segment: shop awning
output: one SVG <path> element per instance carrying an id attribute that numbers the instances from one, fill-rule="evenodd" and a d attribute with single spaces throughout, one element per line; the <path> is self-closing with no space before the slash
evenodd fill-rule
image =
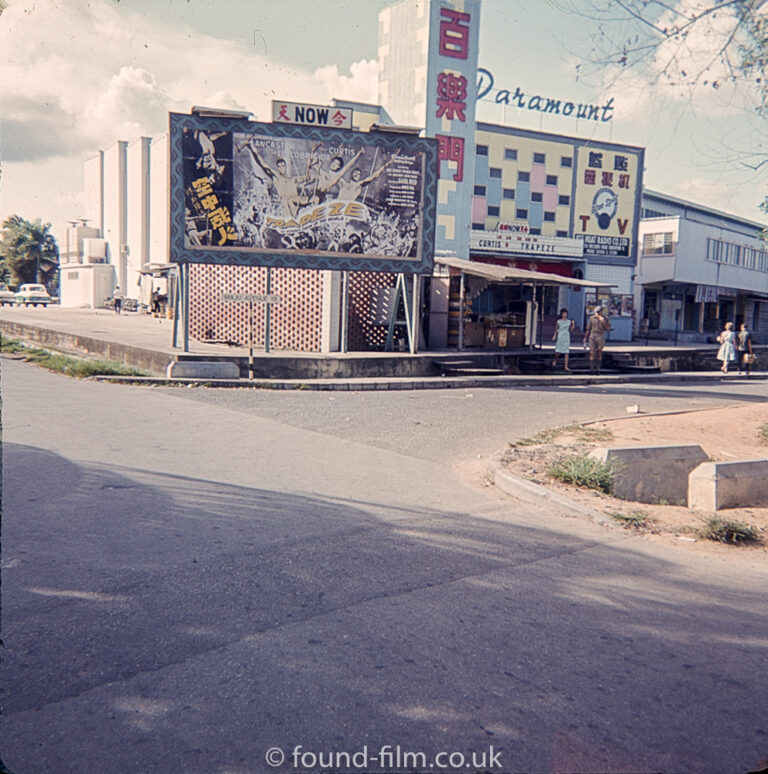
<path id="1" fill-rule="evenodd" d="M 527 270 L 443 256 L 435 256 L 435 263 L 476 276 L 482 277 L 496 282 L 525 283 L 559 286 L 565 286 L 589 288 L 610 288 L 617 287 L 613 284 L 566 277 L 545 272 Z"/>

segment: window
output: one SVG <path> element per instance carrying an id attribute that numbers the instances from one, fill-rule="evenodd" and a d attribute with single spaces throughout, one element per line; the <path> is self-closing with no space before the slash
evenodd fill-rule
<path id="1" fill-rule="evenodd" d="M 501 168 L 495 168 L 491 167 L 489 171 L 489 175 L 491 179 L 492 178 L 501 179 L 502 175 L 502 171 Z"/>
<path id="2" fill-rule="evenodd" d="M 558 179 L 556 175 L 547 175 L 546 178 L 546 184 L 556 186 L 558 181 Z"/>
<path id="3" fill-rule="evenodd" d="M 516 149 L 506 148 L 504 154 L 505 160 L 509 160 L 516 161 L 518 157 L 518 153 Z"/>
<path id="4" fill-rule="evenodd" d="M 572 167 L 572 159 L 573 158 L 564 156 L 562 157 L 561 158 L 561 167 L 570 168 Z"/>
<path id="5" fill-rule="evenodd" d="M 565 230 L 557 230 L 556 232 L 556 236 L 559 237 L 567 238 L 569 233 Z"/>
<path id="6" fill-rule="evenodd" d="M 707 259 L 719 263 L 735 265 L 739 265 L 740 251 L 740 246 L 735 244 L 712 239 L 707 239 Z"/>
<path id="7" fill-rule="evenodd" d="M 518 171 L 518 181 L 521 182 L 528 182 L 530 178 L 530 176 L 528 172 L 524 172 L 520 171 L 519 173 Z"/>
<path id="8" fill-rule="evenodd" d="M 474 195 L 477 196 L 485 196 L 486 194 L 486 187 L 481 185 L 475 185 L 474 188 Z"/>
<path id="9" fill-rule="evenodd" d="M 500 213 L 500 208 L 497 206 L 488 206 L 487 211 L 488 216 L 491 217 L 498 217 Z"/>
<path id="10" fill-rule="evenodd" d="M 504 199 L 513 200 L 515 197 L 515 193 L 514 189 L 508 188 L 504 188 L 502 194 L 502 195 Z"/>
<path id="11" fill-rule="evenodd" d="M 531 227 L 529 230 L 529 234 L 532 235 L 541 235 L 541 228 Z"/>
<path id="12" fill-rule="evenodd" d="M 516 212 L 516 218 L 519 219 L 523 220 L 527 220 L 528 216 L 528 210 L 526 209 L 517 209 Z"/>
<path id="13" fill-rule="evenodd" d="M 549 222 L 554 222 L 555 220 L 555 213 L 553 212 L 545 212 L 544 215 L 544 221 Z"/>
<path id="14" fill-rule="evenodd" d="M 472 230 L 485 230 L 485 228 L 484 223 L 473 223 L 472 226 Z"/>
<path id="15" fill-rule="evenodd" d="M 670 231 L 666 233 L 648 233 L 643 236 L 643 255 L 672 254 L 674 250 L 673 239 L 673 235 Z"/>
<path id="16" fill-rule="evenodd" d="M 488 146 L 486 145 L 477 145 L 476 148 L 476 155 L 481 156 L 488 156 Z"/>
<path id="17" fill-rule="evenodd" d="M 570 196 L 568 195 L 559 195 L 558 200 L 558 204 L 561 205 L 569 205 L 570 203 Z"/>
<path id="18" fill-rule="evenodd" d="M 545 162 L 545 154 L 543 153 L 534 153 L 533 156 L 533 162 L 535 163 L 544 164 Z"/>
<path id="19" fill-rule="evenodd" d="M 747 247 L 743 247 L 743 264 L 745 268 L 754 269 L 761 271 L 768 271 L 768 251 Z"/>
<path id="20" fill-rule="evenodd" d="M 540 193 L 535 193 L 535 192 L 531 194 L 531 200 L 534 202 L 542 202 L 542 194 Z"/>

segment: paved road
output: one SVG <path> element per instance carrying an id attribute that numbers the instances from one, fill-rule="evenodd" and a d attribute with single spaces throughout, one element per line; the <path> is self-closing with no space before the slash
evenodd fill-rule
<path id="1" fill-rule="evenodd" d="M 626 394 L 503 393 L 446 396 L 279 394 L 163 390 L 78 382 L 5 358 L 1 360 L 4 428 L 3 615 L 4 631 L 2 757 L 15 774 L 130 773 L 240 774 L 319 770 L 317 753 L 357 753 L 343 771 L 453 770 L 429 764 L 439 752 L 454 753 L 455 770 L 735 772 L 758 769 L 768 756 L 767 568 L 735 568 L 718 557 L 677 552 L 627 535 L 495 498 L 459 483 L 449 465 L 466 452 L 483 452 L 510 431 L 527 433 L 551 419 L 586 418 L 596 406 L 617 414 L 629 400 Z M 696 386 L 692 396 L 647 396 L 649 407 L 721 401 L 722 397 Z M 425 763 L 378 755 L 383 745 L 425 755 Z M 728 401 L 758 399 L 759 387 L 729 387 Z M 271 768 L 265 758 L 271 747 L 283 751 L 287 760 Z"/>
<path id="2" fill-rule="evenodd" d="M 289 425 L 425 459 L 444 462 L 489 455 L 507 445 L 509 441 L 531 435 L 545 428 L 576 421 L 625 416 L 627 406 L 639 405 L 642 412 L 673 411 L 724 405 L 741 405 L 768 400 L 768 382 L 735 378 L 727 381 L 698 382 L 678 385 L 631 384 L 560 387 L 545 389 L 528 388 L 367 392 L 334 392 L 176 388 L 168 391 L 182 398 L 275 420 Z"/>

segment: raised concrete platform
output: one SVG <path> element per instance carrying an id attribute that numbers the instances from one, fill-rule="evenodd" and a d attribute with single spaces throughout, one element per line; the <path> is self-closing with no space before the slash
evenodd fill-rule
<path id="1" fill-rule="evenodd" d="M 676 373 L 623 374 L 592 376 L 588 374 L 567 374 L 551 370 L 552 344 L 533 350 L 476 350 L 409 353 L 405 352 L 356 352 L 327 354 L 283 351 L 264 352 L 257 350 L 254 357 L 254 379 L 265 386 L 306 387 L 311 384 L 347 382 L 334 387 L 324 384 L 319 389 L 410 389 L 414 387 L 475 386 L 502 387 L 531 385 L 546 386 L 657 380 L 672 376 L 677 381 L 688 379 L 721 379 L 714 356 L 716 345 L 660 349 L 652 345 L 609 343 L 608 353 L 629 353 L 641 363 L 664 363 L 662 370 Z M 116 314 L 108 310 L 74 309 L 52 306 L 45 309 L 0 307 L 0 334 L 77 355 L 113 360 L 165 379 L 168 365 L 173 361 L 225 362 L 236 365 L 241 381 L 248 378 L 248 348 L 219 343 L 190 340 L 190 352 L 172 346 L 173 321 L 135 313 Z M 474 363 L 468 374 L 440 376 L 439 361 L 457 357 Z M 691 365 L 691 371 L 683 372 L 682 365 Z M 529 370 L 521 374 L 520 364 Z M 219 381 L 229 386 L 229 379 Z"/>
<path id="2" fill-rule="evenodd" d="M 644 503 L 657 503 L 664 501 L 676 505 L 686 503 L 688 496 L 688 475 L 709 458 L 700 445 L 687 445 L 665 445 L 637 447 L 598 448 L 589 453 L 589 457 L 603 463 L 610 463 L 615 466 L 611 492 L 615 497 Z"/>
<path id="3" fill-rule="evenodd" d="M 693 510 L 711 513 L 724 508 L 745 507 L 764 507 L 768 505 L 768 459 L 727 462 L 705 462 L 692 471 L 688 480 L 688 507 Z"/>

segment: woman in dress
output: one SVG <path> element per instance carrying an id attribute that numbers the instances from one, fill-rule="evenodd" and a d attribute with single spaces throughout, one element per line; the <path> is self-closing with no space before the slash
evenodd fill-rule
<path id="1" fill-rule="evenodd" d="M 721 371 L 727 375 L 729 362 L 736 360 L 735 338 L 733 322 L 726 322 L 723 330 L 716 340 L 721 344 L 717 354 L 717 359 L 722 362 Z"/>
<path id="2" fill-rule="evenodd" d="M 565 371 L 571 371 L 568 366 L 569 358 L 569 351 L 571 343 L 571 332 L 575 326 L 575 321 L 568 319 L 568 310 L 564 308 L 560 312 L 560 316 L 556 323 L 555 331 L 552 340 L 556 342 L 554 359 L 551 366 L 556 367 L 559 353 L 564 355 L 564 367 Z"/>

